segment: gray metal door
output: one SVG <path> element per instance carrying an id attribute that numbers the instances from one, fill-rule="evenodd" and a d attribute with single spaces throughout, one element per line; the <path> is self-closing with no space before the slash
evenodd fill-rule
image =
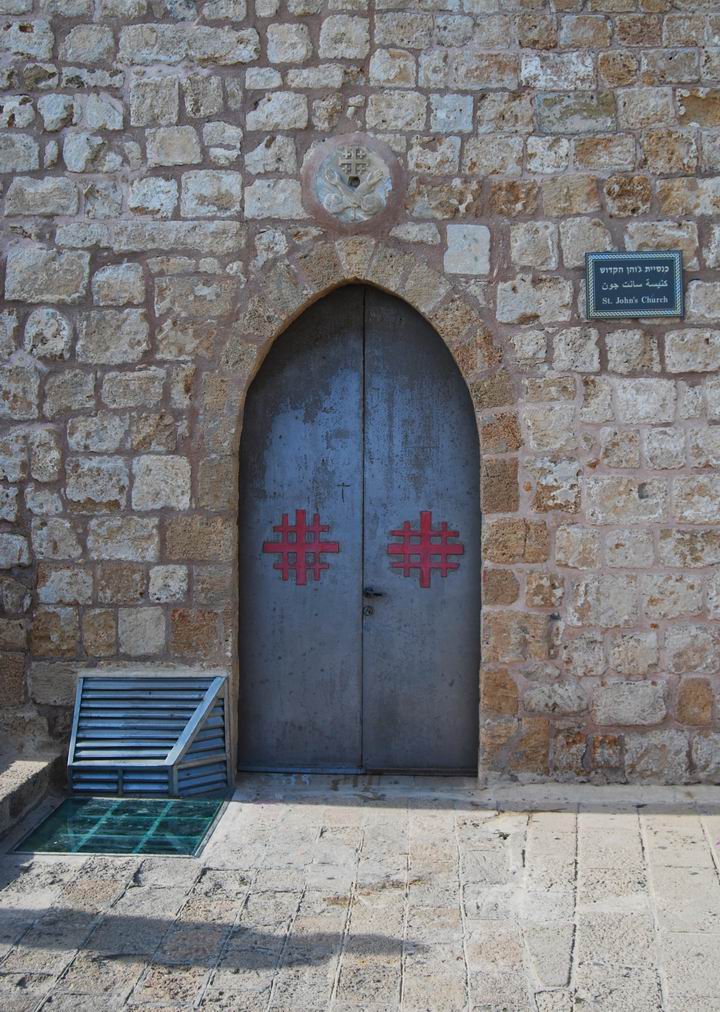
<path id="1" fill-rule="evenodd" d="M 468 391 L 447 348 L 426 321 L 400 300 L 371 288 L 347 286 L 313 305 L 276 343 L 248 393 L 241 446 L 240 573 L 240 699 L 239 748 L 241 769 L 475 771 L 477 767 L 480 576 L 479 450 L 473 410 Z"/>

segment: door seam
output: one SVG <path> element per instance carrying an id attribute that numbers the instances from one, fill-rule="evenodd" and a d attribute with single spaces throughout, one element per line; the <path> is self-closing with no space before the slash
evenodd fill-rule
<path id="1" fill-rule="evenodd" d="M 361 448 L 360 468 L 361 472 L 361 513 L 360 517 L 361 529 L 361 566 L 360 573 L 361 581 L 360 648 L 360 766 L 365 769 L 364 750 L 364 662 L 365 657 L 364 644 L 364 634 L 365 630 L 364 615 L 365 598 L 363 593 L 365 586 L 365 511 L 366 487 L 365 483 L 366 471 L 365 465 L 366 421 L 366 368 L 367 286 L 362 286 L 362 344 L 361 367 Z"/>

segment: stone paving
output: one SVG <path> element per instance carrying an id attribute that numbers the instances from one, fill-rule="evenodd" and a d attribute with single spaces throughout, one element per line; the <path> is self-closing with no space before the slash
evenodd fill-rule
<path id="1" fill-rule="evenodd" d="M 720 788 L 541 786 L 479 789 L 470 781 L 399 778 L 245 777 L 199 859 L 3 855 L 0 859 L 0 1004 L 1 1012 L 110 1012 L 122 1008 L 180 1009 L 363 1012 L 712 1012 L 720 1011 L 720 883 L 719 878 Z"/>

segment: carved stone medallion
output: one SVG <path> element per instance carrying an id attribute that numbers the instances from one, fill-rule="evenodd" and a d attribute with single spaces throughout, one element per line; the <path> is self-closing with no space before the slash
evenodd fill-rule
<path id="1" fill-rule="evenodd" d="M 331 139 L 318 147 L 308 159 L 303 170 L 303 193 L 306 206 L 316 217 L 332 219 L 335 226 L 345 226 L 354 230 L 385 217 L 387 211 L 393 209 L 399 195 L 399 166 L 392 152 L 381 142 L 360 133 Z"/>

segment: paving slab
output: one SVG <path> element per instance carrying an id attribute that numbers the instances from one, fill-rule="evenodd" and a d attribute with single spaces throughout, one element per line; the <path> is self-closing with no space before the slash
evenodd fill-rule
<path id="1" fill-rule="evenodd" d="M 476 788 L 471 780 L 400 777 L 317 777 L 280 775 L 243 778 L 203 853 L 195 858 L 0 854 L 0 1012 L 117 1012 L 121 1010 L 236 1012 L 683 1012 L 720 1012 L 720 860 L 720 788 L 597 788 L 572 785 Z"/>

